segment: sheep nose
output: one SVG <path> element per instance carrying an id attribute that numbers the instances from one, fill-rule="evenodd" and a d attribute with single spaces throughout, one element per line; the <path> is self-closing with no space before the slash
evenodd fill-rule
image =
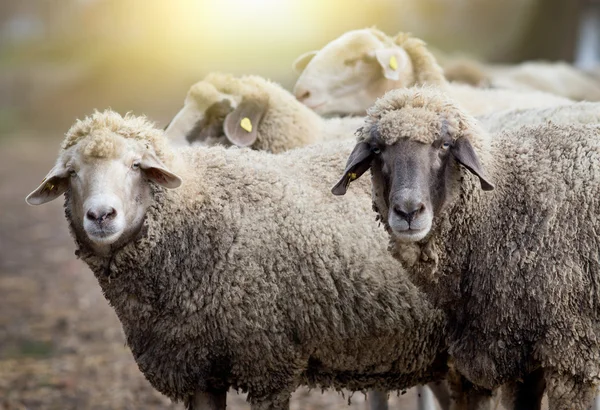
<path id="1" fill-rule="evenodd" d="M 118 212 L 112 207 L 107 206 L 103 207 L 92 208 L 87 211 L 86 216 L 89 220 L 97 223 L 98 224 L 102 224 L 107 220 L 111 220 L 115 218 Z"/>
<path id="2" fill-rule="evenodd" d="M 296 89 L 295 94 L 297 100 L 301 102 L 302 102 L 310 98 L 311 94 L 311 92 L 310 91 L 303 88 L 298 88 L 300 89 Z"/>
<path id="3" fill-rule="evenodd" d="M 398 204 L 394 206 L 394 212 L 408 223 L 410 224 L 414 218 L 425 210 L 425 205 L 421 202 L 414 204 L 409 203 L 398 205 Z"/>

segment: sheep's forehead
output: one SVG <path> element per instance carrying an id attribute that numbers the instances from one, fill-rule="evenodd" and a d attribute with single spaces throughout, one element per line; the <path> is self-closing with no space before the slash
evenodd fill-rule
<path id="1" fill-rule="evenodd" d="M 332 63 L 338 63 L 342 64 L 349 60 L 356 58 L 361 58 L 367 53 L 382 46 L 382 41 L 376 37 L 373 33 L 368 30 L 360 30 L 347 33 L 326 45 L 322 50 L 315 58 L 325 59 Z"/>
<path id="2" fill-rule="evenodd" d="M 273 83 L 258 76 L 245 76 L 240 78 L 227 74 L 217 74 L 211 73 L 202 81 L 194 85 L 190 91 L 189 94 L 197 103 L 201 108 L 205 106 L 209 103 L 219 102 L 225 99 L 237 105 L 243 98 L 250 98 L 262 101 L 269 101 L 268 91 L 275 89 L 280 88 Z"/>
<path id="3" fill-rule="evenodd" d="M 377 127 L 379 138 L 387 145 L 392 145 L 400 139 L 405 138 L 428 144 L 433 142 L 440 137 L 443 127 L 448 127 L 438 113 L 420 108 L 414 108 L 410 107 L 404 109 L 387 113 L 377 122 Z"/>
<path id="4" fill-rule="evenodd" d="M 76 153 L 83 162 L 94 162 L 99 159 L 106 160 L 112 160 L 120 158 L 126 155 L 131 155 L 137 153 L 141 154 L 144 149 L 144 144 L 140 141 L 126 138 L 106 130 L 104 131 L 97 131 L 92 133 L 80 141 L 76 146 Z"/>
<path id="5" fill-rule="evenodd" d="M 200 81 L 192 86 L 189 91 L 187 98 L 192 100 L 198 103 L 204 103 L 208 101 L 213 101 L 217 99 L 223 95 L 216 89 L 214 85 L 209 83 L 205 81 Z"/>

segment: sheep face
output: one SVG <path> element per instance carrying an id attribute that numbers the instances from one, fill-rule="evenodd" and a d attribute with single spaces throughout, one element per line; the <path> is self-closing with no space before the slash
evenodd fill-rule
<path id="1" fill-rule="evenodd" d="M 382 33 L 369 29 L 348 32 L 328 44 L 318 52 L 302 55 L 295 62 L 295 69 L 302 72 L 295 85 L 293 92 L 298 100 L 319 114 L 363 114 L 375 99 L 394 86 L 411 66 L 410 59 L 402 48 L 392 44 L 386 44 Z"/>
<path id="2" fill-rule="evenodd" d="M 181 182 L 180 178 L 166 169 L 147 143 L 108 132 L 85 137 L 76 144 L 62 151 L 55 166 L 48 174 L 40 186 L 27 197 L 27 202 L 32 205 L 39 205 L 57 198 L 64 192 L 68 192 L 67 208 L 75 233 L 79 240 L 89 243 L 97 252 L 102 253 L 118 242 L 125 243 L 141 228 L 147 208 L 151 203 L 151 192 L 150 181 L 168 188 L 177 188 Z"/>
<path id="3" fill-rule="evenodd" d="M 482 189 L 489 190 L 494 188 L 484 176 L 482 168 L 468 137 L 457 137 L 446 131 L 446 127 L 442 124 L 441 131 L 433 137 L 412 138 L 395 135 L 383 135 L 377 127 L 373 127 L 364 139 L 356 145 L 349 159 L 343 176 L 331 192 L 337 195 L 343 195 L 350 182 L 356 179 L 370 168 L 372 174 L 374 207 L 391 234 L 398 240 L 408 242 L 417 242 L 426 238 L 435 222 L 435 218 L 451 201 L 458 192 L 461 176 L 460 164 L 480 178 Z"/>

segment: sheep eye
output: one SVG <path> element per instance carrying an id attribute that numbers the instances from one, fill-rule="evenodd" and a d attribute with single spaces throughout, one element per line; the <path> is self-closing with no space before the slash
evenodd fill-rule
<path id="1" fill-rule="evenodd" d="M 75 170 L 71 169 L 68 172 L 71 177 L 75 177 L 77 176 L 77 172 Z"/>
<path id="2" fill-rule="evenodd" d="M 135 161 L 131 166 L 132 169 L 139 169 L 140 165 L 140 162 L 139 161 Z"/>
<path id="3" fill-rule="evenodd" d="M 381 149 L 378 147 L 373 147 L 371 150 L 373 154 L 377 155 L 381 153 Z"/>
<path id="4" fill-rule="evenodd" d="M 445 150 L 449 149 L 451 144 L 449 144 L 451 143 L 446 141 L 442 143 L 441 147 L 444 151 Z"/>

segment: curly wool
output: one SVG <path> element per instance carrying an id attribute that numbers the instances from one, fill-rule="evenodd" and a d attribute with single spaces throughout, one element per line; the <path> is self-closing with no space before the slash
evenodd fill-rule
<path id="1" fill-rule="evenodd" d="M 479 129 L 467 126 L 454 137 L 468 138 L 477 152 L 486 174 L 496 184 L 495 191 L 481 192 L 478 181 L 463 169 L 459 180 L 451 182 L 449 190 L 455 193 L 447 208 L 435 218 L 430 235 L 419 243 L 407 243 L 391 240 L 391 251 L 402 263 L 415 283 L 429 294 L 432 301 L 447 312 L 451 321 L 450 352 L 459 371 L 475 383 L 490 388 L 518 379 L 541 365 L 543 369 L 551 409 L 585 409 L 600 382 L 600 286 L 599 240 L 597 234 L 600 211 L 600 125 L 564 125 L 548 124 L 507 131 L 491 139 Z M 410 100 L 409 96 L 390 92 L 371 111 L 372 116 L 393 116 L 394 112 L 379 113 L 379 107 L 396 106 L 401 113 L 403 104 L 396 99 Z M 373 174 L 374 204 L 383 218 L 387 219 L 388 205 L 383 195 L 383 180 Z M 459 108 L 442 104 L 438 110 L 440 128 L 449 114 L 460 121 L 466 117 Z M 419 98 L 427 98 L 433 104 L 423 106 L 423 117 L 429 120 L 440 96 L 433 91 L 422 92 Z"/>
<path id="2" fill-rule="evenodd" d="M 414 37 L 409 33 L 398 33 L 394 39 L 394 43 L 404 49 L 410 57 L 413 68 L 414 81 L 412 85 L 433 85 L 445 87 L 447 83 L 443 70 L 437 62 L 433 54 L 428 51 L 426 42 L 420 39 Z M 380 33 L 384 36 L 387 37 L 384 33 Z"/>
<path id="3" fill-rule="evenodd" d="M 153 148 L 155 154 L 166 164 L 170 164 L 172 159 L 171 150 L 162 132 L 155 128 L 154 124 L 144 116 L 138 116 L 128 113 L 123 117 L 115 111 L 106 110 L 102 112 L 96 111 L 91 115 L 86 116 L 83 120 L 79 119 L 68 129 L 60 149 L 65 150 L 77 144 L 81 143 L 86 145 L 84 155 L 92 157 L 108 158 L 116 156 L 116 151 L 120 147 L 111 136 L 118 135 L 127 138 L 148 142 L 149 146 Z"/>
<path id="4" fill-rule="evenodd" d="M 330 196 L 327 189 L 351 149 L 350 143 L 329 143 L 276 155 L 244 149 L 190 147 L 176 152 L 181 160 L 173 170 L 187 183 L 175 191 L 154 187 L 154 203 L 147 212 L 143 235 L 105 258 L 92 254 L 70 224 L 78 246 L 78 255 L 90 266 L 111 306 L 115 309 L 138 366 L 154 387 L 174 400 L 186 400 L 198 389 L 214 392 L 231 387 L 248 391 L 250 402 L 267 409 L 270 403 L 285 403 L 298 385 L 358 389 L 379 388 L 390 391 L 441 379 L 447 371 L 444 340 L 445 316 L 433 307 L 402 273 L 400 265 L 387 252 L 384 235 L 372 218 L 368 182 L 362 183 L 358 192 L 343 202 Z M 112 129 L 115 134 L 144 138 L 145 122 L 138 136 Z M 120 121 L 126 130 L 135 124 L 129 117 Z M 164 144 L 150 137 L 148 144 Z M 68 195 L 65 214 L 70 215 Z"/>

